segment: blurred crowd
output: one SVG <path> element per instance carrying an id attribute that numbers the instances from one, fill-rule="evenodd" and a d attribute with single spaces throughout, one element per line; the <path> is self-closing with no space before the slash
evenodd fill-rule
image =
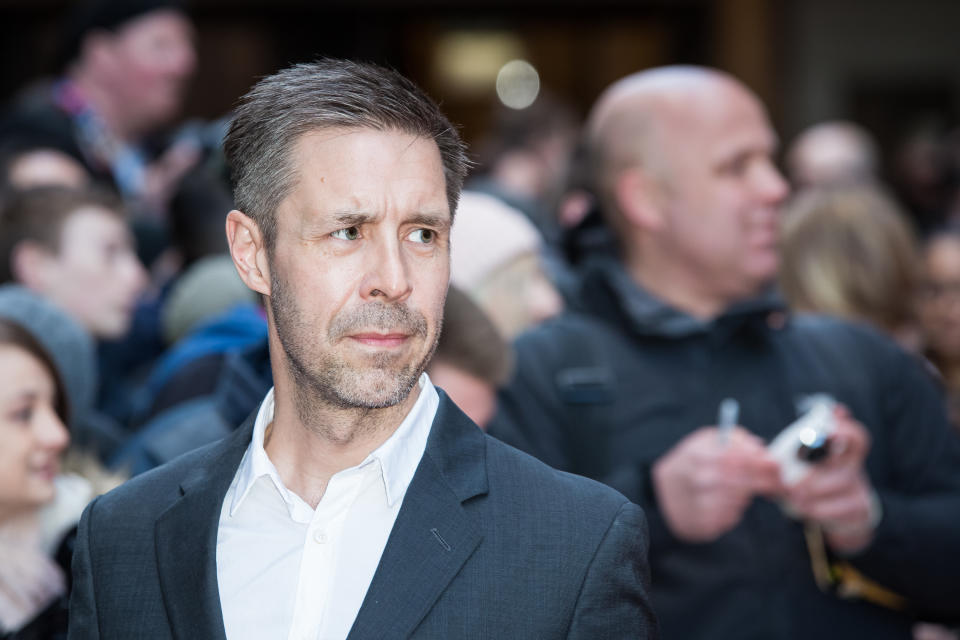
<path id="1" fill-rule="evenodd" d="M 954 136 L 917 135 L 888 160 L 866 130 L 849 121 L 817 123 L 784 145 L 781 176 L 773 135 L 697 175 L 719 134 L 673 122 L 687 137 L 670 138 L 647 120 L 698 117 L 684 83 L 714 87 L 715 77 L 679 76 L 612 89 L 584 122 L 558 97 L 543 95 L 529 109 L 497 112 L 460 202 L 452 232 L 452 279 L 441 340 L 428 373 L 481 427 L 556 466 L 607 482 L 644 507 L 651 519 L 654 595 L 666 638 L 766 637 L 767 618 L 780 611 L 824 608 L 844 628 L 910 628 L 917 639 L 958 638 L 957 544 L 958 510 L 960 468 L 943 468 L 958 447 L 935 432 L 940 405 L 960 435 L 960 150 Z M 220 144 L 226 121 L 180 122 L 184 92 L 196 66 L 195 33 L 180 3 L 167 0 L 81 2 L 65 22 L 61 75 L 25 86 L 0 117 L 0 637 L 61 638 L 65 628 L 72 529 L 91 496 L 233 431 L 272 386 L 263 301 L 242 284 L 227 250 L 223 224 L 233 202 Z M 816 582 L 816 546 L 779 506 L 797 496 L 751 485 L 723 526 L 684 525 L 683 512 L 697 501 L 733 499 L 695 491 L 670 498 L 662 492 L 686 482 L 679 469 L 678 443 L 713 424 L 718 400 L 735 394 L 742 408 L 730 441 L 760 449 L 799 414 L 792 403 L 796 393 L 828 392 L 853 415 L 840 417 L 837 440 L 851 419 L 850 451 L 860 451 L 855 472 L 870 477 L 864 495 L 883 504 L 883 514 L 868 509 L 869 520 L 903 513 L 926 537 L 899 537 L 913 566 L 906 577 L 884 549 L 864 563 L 898 600 L 859 602 L 841 614 L 820 601 L 847 597 Z M 858 333 L 834 347 L 820 330 L 800 330 L 787 346 L 747 326 L 758 317 L 766 330 L 780 329 L 809 314 L 847 319 Z M 759 191 L 764 218 L 744 208 L 725 219 L 683 219 L 679 210 L 736 209 L 737 189 Z M 824 362 L 791 366 L 804 382 L 775 380 L 759 362 L 767 358 L 813 359 L 822 349 Z M 873 542 L 833 534 L 824 530 L 834 560 L 855 559 Z M 741 109 L 744 87 L 711 93 L 708 110 Z M 924 447 L 904 453 L 900 421 L 916 427 Z M 721 605 L 729 598 L 756 598 L 758 591 L 774 592 L 775 604 Z M 742 567 L 746 556 L 763 562 L 769 574 L 760 579 Z M 767 123 L 752 96 L 743 116 Z M 914 513 L 900 503 L 945 497 Z M 774 405 L 783 385 L 790 386 L 790 410 Z M 782 587 L 800 573 L 807 589 Z M 846 637 L 902 637 L 863 631 Z"/>

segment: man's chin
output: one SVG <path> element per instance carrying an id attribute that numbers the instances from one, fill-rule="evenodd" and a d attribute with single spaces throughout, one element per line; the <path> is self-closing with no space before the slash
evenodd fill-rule
<path id="1" fill-rule="evenodd" d="M 395 369 L 376 368 L 356 373 L 342 383 L 336 394 L 338 398 L 345 407 L 364 409 L 383 409 L 402 404 L 409 396 L 419 378 L 419 374 L 415 375 L 411 372 Z"/>
<path id="2" fill-rule="evenodd" d="M 754 258 L 749 268 L 750 278 L 757 284 L 757 288 L 762 289 L 768 286 L 776 281 L 781 263 L 779 256 L 776 252 L 771 252 L 765 255 L 759 255 Z"/>

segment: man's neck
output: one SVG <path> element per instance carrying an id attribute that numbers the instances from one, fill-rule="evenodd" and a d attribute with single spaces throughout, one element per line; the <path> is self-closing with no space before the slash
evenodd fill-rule
<path id="1" fill-rule="evenodd" d="M 680 267 L 673 266 L 668 262 L 661 265 L 642 258 L 639 254 L 644 252 L 636 252 L 631 256 L 627 256 L 624 261 L 625 269 L 635 283 L 652 295 L 672 307 L 704 321 L 708 321 L 722 313 L 733 301 L 704 290 L 703 283 L 689 276 L 685 270 Z"/>
<path id="2" fill-rule="evenodd" d="M 275 405 L 274 418 L 264 437 L 264 449 L 278 471 L 285 485 L 311 506 L 315 508 L 323 496 L 330 478 L 338 472 L 358 465 L 372 452 L 390 438 L 412 409 L 419 397 L 420 386 L 416 384 L 404 401 L 394 406 L 381 409 L 345 409 L 315 402 L 311 404 L 309 415 L 304 417 L 297 405 L 296 390 L 278 380 L 274 390 Z"/>

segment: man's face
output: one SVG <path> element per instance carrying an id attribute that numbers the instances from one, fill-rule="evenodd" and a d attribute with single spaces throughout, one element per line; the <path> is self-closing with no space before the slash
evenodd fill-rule
<path id="1" fill-rule="evenodd" d="M 289 368 L 300 390 L 310 392 L 330 405 L 342 408 L 381 408 L 398 404 L 406 398 L 432 354 L 438 340 L 449 275 L 449 231 L 451 220 L 440 153 L 433 141 L 398 132 L 367 129 L 326 129 L 303 136 L 292 151 L 299 183 L 277 209 L 277 233 L 270 266 L 272 320 Z"/>
<path id="2" fill-rule="evenodd" d="M 61 232 L 59 251 L 49 256 L 43 293 L 66 310 L 97 337 L 111 339 L 122 337 L 129 329 L 135 304 L 146 283 L 146 274 L 134 251 L 132 238 L 126 224 L 115 213 L 94 207 L 87 207 L 76 211 L 65 219 Z"/>
<path id="3" fill-rule="evenodd" d="M 136 129 L 146 132 L 168 121 L 176 115 L 182 103 L 184 91 L 196 65 L 196 55 L 193 42 L 193 28 L 189 20 L 180 12 L 173 10 L 159 10 L 148 13 L 129 22 L 109 36 L 108 70 L 110 86 L 119 98 L 118 102 L 125 108 L 124 118 Z"/>
<path id="4" fill-rule="evenodd" d="M 14 512 L 37 508 L 53 499 L 55 492 L 54 479 L 59 471 L 59 457 L 68 443 L 69 436 L 55 409 L 56 389 L 52 376 L 41 361 L 25 350 L 12 344 L 0 344 L 0 371 L 3 375 L 0 391 L 0 495 L 0 515 L 7 516 Z"/>
<path id="5" fill-rule="evenodd" d="M 429 368 L 429 374 L 432 382 L 442 388 L 458 407 L 480 427 L 484 430 L 495 415 L 497 406 L 496 397 L 497 390 L 494 385 L 474 375 L 453 363 L 435 357 Z"/>
<path id="6" fill-rule="evenodd" d="M 23 153 L 15 157 L 9 168 L 7 179 L 12 187 L 23 190 L 42 186 L 62 186 L 79 189 L 89 185 L 90 177 L 84 166 L 77 160 L 63 152 L 54 149 L 38 148 Z"/>
<path id="7" fill-rule="evenodd" d="M 786 183 L 771 161 L 776 139 L 759 101 L 733 84 L 720 84 L 712 94 L 688 102 L 673 113 L 664 113 L 658 151 L 662 156 L 662 202 L 666 224 L 663 237 L 672 256 L 709 295 L 730 302 L 752 295 L 774 278 L 778 267 L 779 208 L 788 191 Z"/>
<path id="8" fill-rule="evenodd" d="M 953 362 L 960 361 L 960 239 L 950 236 L 942 236 L 934 239 L 927 248 L 921 266 L 922 279 L 918 297 L 918 315 L 925 339 L 930 349 L 938 356 L 945 361 Z"/>

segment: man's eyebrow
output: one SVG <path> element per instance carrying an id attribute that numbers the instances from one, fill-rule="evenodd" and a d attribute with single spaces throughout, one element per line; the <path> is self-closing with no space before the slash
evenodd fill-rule
<path id="1" fill-rule="evenodd" d="M 449 215 L 444 214 L 424 213 L 417 213 L 406 220 L 407 223 L 427 227 L 431 227 L 443 229 L 451 226 L 451 221 Z"/>
<path id="2" fill-rule="evenodd" d="M 451 223 L 449 216 L 445 213 L 418 212 L 403 220 L 407 224 L 443 229 L 449 227 Z M 333 217 L 336 225 L 344 228 L 365 225 L 363 224 L 374 223 L 379 219 L 379 216 L 369 213 L 354 211 L 343 211 L 335 213 Z"/>
<path id="3" fill-rule="evenodd" d="M 377 218 L 372 214 L 353 211 L 344 211 L 336 213 L 333 217 L 336 224 L 345 227 L 361 226 L 366 223 L 370 223 Z"/>

